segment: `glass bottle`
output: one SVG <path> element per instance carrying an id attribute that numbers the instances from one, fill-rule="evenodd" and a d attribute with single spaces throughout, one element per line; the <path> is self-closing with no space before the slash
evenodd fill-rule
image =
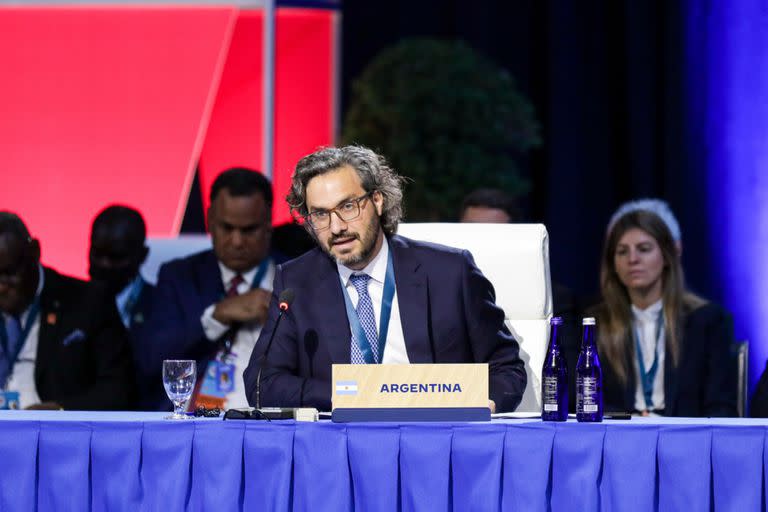
<path id="1" fill-rule="evenodd" d="M 549 344 L 542 370 L 542 385 L 541 392 L 542 406 L 541 417 L 543 421 L 566 421 L 568 414 L 568 376 L 566 360 L 561 351 L 561 341 L 563 321 L 561 317 L 552 317 L 550 324 L 550 337 Z"/>
<path id="2" fill-rule="evenodd" d="M 582 343 L 576 368 L 576 389 L 577 393 L 576 410 L 577 422 L 601 422 L 603 418 L 603 405 L 602 374 L 595 339 L 596 322 L 594 317 L 583 318 L 583 328 Z"/>

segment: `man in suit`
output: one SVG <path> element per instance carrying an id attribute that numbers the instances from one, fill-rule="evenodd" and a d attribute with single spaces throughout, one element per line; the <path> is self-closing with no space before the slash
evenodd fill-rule
<path id="1" fill-rule="evenodd" d="M 140 212 L 130 207 L 119 205 L 110 205 L 97 214 L 91 226 L 89 257 L 89 274 L 92 281 L 101 283 L 113 298 L 123 324 L 129 333 L 134 356 L 143 352 L 145 343 L 151 343 L 151 338 L 146 332 L 145 323 L 154 295 L 154 287 L 143 279 L 139 271 L 149 252 L 146 242 L 146 225 Z M 161 373 L 155 368 L 146 370 L 136 359 L 138 400 L 138 409 L 143 410 L 166 410 L 169 405 L 162 383 Z"/>
<path id="2" fill-rule="evenodd" d="M 64 276 L 40 264 L 40 246 L 17 215 L 9 212 L 0 212 L 0 310 L 2 317 L 0 324 L 0 383 L 6 391 L 19 393 L 21 407 L 52 409 L 118 409 L 131 407 L 133 403 L 133 373 L 131 352 L 125 329 L 107 292 L 103 287 Z"/>
<path id="3" fill-rule="evenodd" d="M 305 406 L 331 410 L 331 364 L 336 363 L 488 363 L 491 406 L 499 411 L 512 411 L 519 404 L 527 382 L 518 344 L 504 325 L 504 311 L 496 306 L 493 287 L 477 268 L 469 252 L 416 241 L 394 235 L 402 213 L 402 178 L 389 168 L 383 158 L 364 147 L 325 148 L 298 161 L 287 202 L 301 216 L 320 247 L 277 268 L 273 296 L 277 298 L 284 289 L 293 289 L 296 298 L 276 332 L 270 352 L 265 355 L 266 342 L 259 341 L 244 376 L 251 405 L 256 405 L 258 392 L 262 406 Z M 277 301 L 273 300 L 261 338 L 271 335 L 278 313 Z"/>
<path id="4" fill-rule="evenodd" d="M 154 288 L 141 277 L 139 269 L 147 257 L 149 250 L 146 244 L 146 225 L 139 211 L 129 207 L 118 205 L 110 205 L 102 210 L 93 220 L 90 237 L 89 260 L 89 273 L 91 280 L 102 283 L 111 295 L 115 297 L 115 303 L 124 326 L 130 328 L 144 324 L 148 303 Z"/>
<path id="5" fill-rule="evenodd" d="M 213 248 L 165 264 L 160 268 L 153 310 L 149 316 L 147 329 L 151 337 L 151 344 L 144 355 L 146 367 L 160 370 L 163 359 L 195 359 L 198 366 L 198 386 L 191 404 L 212 407 L 245 407 L 247 403 L 240 376 L 245 368 L 266 317 L 275 265 L 270 257 L 272 192 L 270 182 L 260 173 L 243 168 L 232 168 L 221 173 L 213 183 L 210 194 L 210 206 L 207 217 Z"/>

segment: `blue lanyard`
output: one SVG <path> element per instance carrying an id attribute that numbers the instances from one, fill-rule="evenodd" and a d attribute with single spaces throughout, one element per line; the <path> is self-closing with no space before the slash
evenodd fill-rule
<path id="1" fill-rule="evenodd" d="M 655 378 L 658 371 L 658 367 L 660 338 L 664 328 L 664 324 L 663 309 L 658 314 L 656 325 L 656 340 L 654 352 L 654 359 L 650 369 L 646 372 L 641 350 L 638 328 L 634 327 L 633 332 L 635 340 L 637 358 L 644 397 L 646 406 L 649 410 L 653 409 L 653 402 L 652 397 Z"/>
<path id="2" fill-rule="evenodd" d="M 251 289 L 257 289 L 265 276 L 272 258 L 267 257 L 262 262 L 259 266 L 257 271 L 251 284 Z"/>
<path id="3" fill-rule="evenodd" d="M 395 283 L 392 258 L 392 254 L 389 250 L 380 315 L 378 339 L 378 359 L 382 359 L 385 347 L 392 306 L 395 290 Z M 360 323 L 359 318 L 346 289 L 342 282 L 342 289 L 345 301 L 347 316 L 359 347 L 366 361 L 377 363 L 381 362 L 372 354 L 371 346 Z"/>
<path id="4" fill-rule="evenodd" d="M 253 280 L 251 285 L 251 289 L 255 289 L 259 288 L 261 282 L 265 276 L 271 260 L 271 258 L 267 257 L 269 258 L 264 259 L 258 268 L 257 272 Z"/>
<path id="5" fill-rule="evenodd" d="M 130 319 L 134 309 L 138 302 L 139 297 L 143 289 L 144 285 L 144 281 L 139 277 L 137 277 L 132 285 L 129 296 L 127 300 L 123 309 L 124 315 Z"/>
<path id="6" fill-rule="evenodd" d="M 8 360 L 11 370 L 15 364 L 19 355 L 34 324 L 38 315 L 39 309 L 39 301 L 36 299 L 30 307 L 26 322 L 22 329 L 19 342 L 13 354 L 10 354 L 8 345 L 9 341 L 4 318 L 0 325 L 0 343 L 2 346 L 4 353 L 10 356 Z M 4 383 L 2 383 L 4 388 Z"/>

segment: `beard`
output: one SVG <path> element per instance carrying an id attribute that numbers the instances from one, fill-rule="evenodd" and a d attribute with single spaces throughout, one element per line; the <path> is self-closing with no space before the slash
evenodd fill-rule
<path id="1" fill-rule="evenodd" d="M 337 235 L 331 235 L 324 244 L 320 244 L 325 252 L 337 263 L 349 267 L 368 263 L 372 258 L 376 243 L 381 230 L 380 222 L 379 218 L 375 216 L 365 227 L 362 233 L 346 231 Z M 353 238 L 359 241 L 361 246 L 359 250 L 354 251 L 344 254 L 336 254 L 332 251 L 334 243 L 338 240 L 348 239 Z"/>

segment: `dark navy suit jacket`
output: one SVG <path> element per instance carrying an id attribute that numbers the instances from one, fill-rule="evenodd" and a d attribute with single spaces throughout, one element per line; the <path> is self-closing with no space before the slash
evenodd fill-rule
<path id="1" fill-rule="evenodd" d="M 137 392 L 137 410 L 172 410 L 172 405 L 165 392 L 162 382 L 162 369 L 157 365 L 148 369 L 143 362 L 154 339 L 153 335 L 149 330 L 148 320 L 155 303 L 156 287 L 144 281 L 141 291 L 131 312 L 128 329 L 135 359 Z"/>
<path id="2" fill-rule="evenodd" d="M 127 333 L 118 315 L 113 299 L 102 286 L 61 275 L 52 269 L 45 268 L 44 286 L 40 298 L 38 346 L 34 375 L 37 391 L 41 400 L 57 402 L 66 409 L 81 410 L 128 409 L 134 406 L 134 378 L 133 359 Z"/>
<path id="3" fill-rule="evenodd" d="M 223 298 L 225 293 L 217 260 L 213 250 L 207 250 L 179 259 L 173 260 L 162 265 L 160 269 L 151 309 L 143 329 L 142 339 L 143 351 L 138 356 L 142 373 L 149 375 L 160 373 L 163 359 L 193 359 L 197 361 L 199 373 L 205 370 L 207 363 L 217 352 L 217 344 L 206 338 L 200 319 L 205 309 Z"/>
<path id="4" fill-rule="evenodd" d="M 518 344 L 504 325 L 504 312 L 495 305 L 495 295 L 492 285 L 481 273 L 468 252 L 394 236 L 388 239 L 392 255 L 401 322 L 410 363 L 489 363 L 490 398 L 495 401 L 498 411 L 513 411 L 521 400 L 527 379 Z M 261 377 L 261 406 L 304 406 L 327 410 L 331 409 L 331 364 L 336 363 L 349 364 L 351 335 L 336 263 L 319 249 L 315 249 L 277 268 L 269 316 L 244 375 L 246 393 L 251 404 L 255 405 L 257 374 L 267 342 L 277 317 L 277 298 L 284 289 L 291 288 L 295 293 L 293 304 L 279 325 Z"/>
<path id="5" fill-rule="evenodd" d="M 211 249 L 165 263 L 160 268 L 153 299 L 151 311 L 146 320 L 142 335 L 144 348 L 138 357 L 142 373 L 149 374 L 161 371 L 163 359 L 193 359 L 197 361 L 198 376 L 202 374 L 208 363 L 217 353 L 219 346 L 205 336 L 201 321 L 201 316 L 207 307 L 222 300 L 225 294 L 217 258 Z M 272 252 L 271 256 L 274 261 L 281 261 L 281 255 Z"/>

